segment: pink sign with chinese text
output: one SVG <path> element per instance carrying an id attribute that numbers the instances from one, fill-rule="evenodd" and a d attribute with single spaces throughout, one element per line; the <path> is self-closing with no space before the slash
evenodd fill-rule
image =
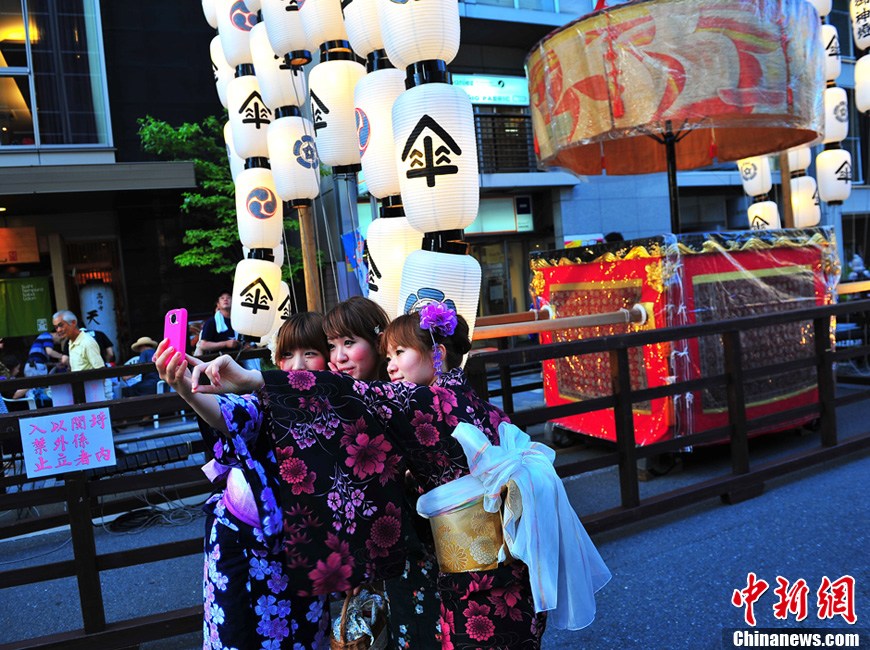
<path id="1" fill-rule="evenodd" d="M 54 415 L 19 419 L 19 424 L 27 478 L 37 478 L 64 473 L 115 465 L 116 461 L 109 409 L 102 408 Z"/>

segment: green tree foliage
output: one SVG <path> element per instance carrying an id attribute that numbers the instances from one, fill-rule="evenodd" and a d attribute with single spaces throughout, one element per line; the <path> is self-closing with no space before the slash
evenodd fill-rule
<path id="1" fill-rule="evenodd" d="M 231 177 L 223 135 L 224 119 L 212 115 L 197 123 L 184 123 L 177 127 L 151 116 L 138 119 L 140 140 L 144 150 L 161 158 L 172 160 L 188 160 L 194 163 L 197 185 L 197 190 L 183 193 L 180 210 L 191 218 L 183 239 L 186 249 L 173 259 L 180 267 L 201 267 L 222 275 L 233 273 L 242 253 L 238 235 L 233 181 Z M 300 250 L 288 246 L 282 272 L 285 280 L 302 271 Z M 298 230 L 298 221 L 285 219 L 284 229 Z"/>

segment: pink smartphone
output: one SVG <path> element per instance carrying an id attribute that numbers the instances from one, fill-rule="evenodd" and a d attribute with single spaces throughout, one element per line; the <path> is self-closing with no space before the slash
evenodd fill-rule
<path id="1" fill-rule="evenodd" d="M 187 311 L 184 307 L 168 311 L 165 316 L 164 327 L 164 338 L 169 339 L 171 345 L 176 351 L 186 354 L 187 332 Z"/>

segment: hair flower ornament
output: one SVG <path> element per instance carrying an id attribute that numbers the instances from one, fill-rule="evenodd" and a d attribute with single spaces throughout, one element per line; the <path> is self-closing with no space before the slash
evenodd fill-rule
<path id="1" fill-rule="evenodd" d="M 455 311 L 443 303 L 439 302 L 433 302 L 422 307 L 419 312 L 420 316 L 420 325 L 421 329 L 427 329 L 444 337 L 452 335 L 457 327 L 457 316 Z"/>

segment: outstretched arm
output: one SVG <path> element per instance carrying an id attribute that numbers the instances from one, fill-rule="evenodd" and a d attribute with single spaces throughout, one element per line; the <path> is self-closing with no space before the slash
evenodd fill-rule
<path id="1" fill-rule="evenodd" d="M 169 345 L 167 338 L 161 342 L 156 351 L 153 359 L 158 373 L 161 379 L 167 382 L 194 410 L 209 426 L 222 433 L 228 433 L 228 427 L 221 413 L 220 407 L 216 396 L 212 394 L 193 393 L 192 374 L 188 369 L 189 364 L 194 364 L 195 370 L 202 362 L 190 356 L 185 357 Z"/>
<path id="2" fill-rule="evenodd" d="M 215 359 L 208 363 L 198 362 L 192 369 L 192 391 L 197 394 L 224 394 L 231 393 L 240 395 L 254 392 L 264 386 L 263 374 L 257 370 L 248 370 L 244 368 L 228 356 L 224 355 Z M 204 372 L 210 383 L 205 385 L 200 385 L 199 380 Z M 192 361 L 198 361 L 191 357 L 187 357 Z"/>

